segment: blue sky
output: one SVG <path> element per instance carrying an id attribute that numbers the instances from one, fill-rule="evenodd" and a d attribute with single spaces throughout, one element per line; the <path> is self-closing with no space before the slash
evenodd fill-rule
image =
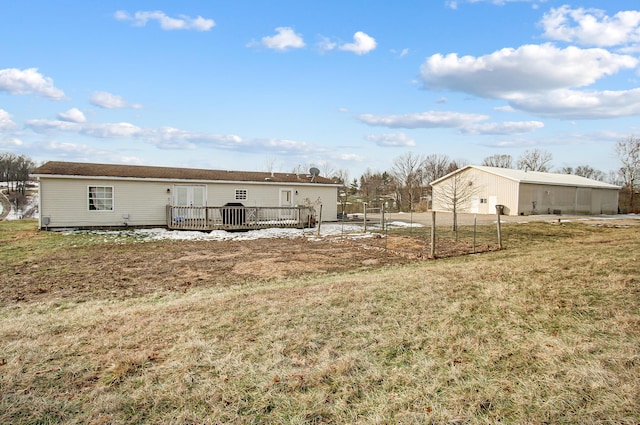
<path id="1" fill-rule="evenodd" d="M 366 171 L 389 171 L 394 159 L 409 152 L 420 155 L 437 154 L 475 164 L 494 154 L 520 155 L 527 149 L 543 149 L 553 154 L 553 167 L 588 165 L 605 172 L 619 168 L 613 147 L 618 140 L 640 135 L 640 13 L 637 1 L 467 0 L 267 1 L 62 1 L 2 1 L 0 60 L 0 151 L 27 155 L 36 161 L 56 160 L 262 171 L 291 171 L 296 167 L 318 166 L 324 174 L 340 169 L 348 171 L 351 180 Z"/>

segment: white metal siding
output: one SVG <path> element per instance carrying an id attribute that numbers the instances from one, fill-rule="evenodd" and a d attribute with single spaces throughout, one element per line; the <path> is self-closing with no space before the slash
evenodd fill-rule
<path id="1" fill-rule="evenodd" d="M 521 198 L 520 211 L 524 214 L 547 214 L 557 212 L 564 214 L 617 214 L 618 189 L 607 189 L 551 185 L 527 184 L 522 183 L 521 188 Z M 534 201 L 536 205 L 535 211 L 533 207 Z"/>
<path id="2" fill-rule="evenodd" d="M 469 168 L 462 171 L 475 187 L 474 200 L 471 204 L 472 208 L 467 208 L 467 212 L 476 212 L 482 214 L 495 214 L 495 204 L 505 205 L 504 214 L 509 215 L 549 214 L 559 211 L 564 214 L 613 214 L 617 213 L 618 195 L 618 188 L 600 188 L 554 184 L 520 183 L 509 178 L 474 168 Z M 433 186 L 433 209 L 437 211 L 445 211 L 446 207 L 441 200 L 442 188 L 448 183 L 446 178 Z"/>
<path id="3" fill-rule="evenodd" d="M 475 187 L 475 191 L 474 196 L 479 200 L 472 205 L 477 208 L 476 212 L 480 214 L 495 214 L 495 204 L 505 205 L 504 213 L 508 215 L 518 215 L 518 183 L 509 179 L 476 169 L 471 168 L 461 172 L 466 174 Z M 447 180 L 444 180 L 433 186 L 433 209 L 436 211 L 446 211 L 446 205 L 444 205 L 442 197 L 442 188 L 447 184 Z M 467 211 L 459 210 L 462 212 L 472 212 L 470 207 Z M 487 201 L 480 203 L 480 199 Z"/>

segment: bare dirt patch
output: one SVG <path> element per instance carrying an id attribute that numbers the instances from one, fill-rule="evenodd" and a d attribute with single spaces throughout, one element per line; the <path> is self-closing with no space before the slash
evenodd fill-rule
<path id="1" fill-rule="evenodd" d="M 428 247 L 424 239 L 401 236 L 388 237 L 355 239 L 331 237 L 320 240 L 272 238 L 247 241 L 160 241 L 117 245 L 108 243 L 56 250 L 32 259 L 27 263 L 11 264 L 0 279 L 0 303 L 27 302 L 56 302 L 64 300 L 83 300 L 101 298 L 119 299 L 164 291 L 183 291 L 202 286 L 226 286 L 241 285 L 249 281 L 264 281 L 308 275 L 372 269 L 428 259 Z M 469 249 L 465 244 L 459 244 L 460 253 Z"/>

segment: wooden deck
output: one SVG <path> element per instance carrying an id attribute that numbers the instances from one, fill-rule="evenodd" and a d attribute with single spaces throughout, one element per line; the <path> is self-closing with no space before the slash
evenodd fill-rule
<path id="1" fill-rule="evenodd" d="M 269 228 L 298 228 L 315 227 L 316 221 L 315 213 L 311 207 L 262 207 L 228 206 L 215 207 L 207 206 L 200 207 L 167 205 L 167 228 L 174 230 L 195 230 L 200 231 L 223 230 L 249 230 Z"/>

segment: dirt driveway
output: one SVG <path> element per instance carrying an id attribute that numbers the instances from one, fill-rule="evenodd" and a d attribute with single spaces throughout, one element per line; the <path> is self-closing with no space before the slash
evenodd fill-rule
<path id="1" fill-rule="evenodd" d="M 596 215 L 592 216 L 578 215 L 544 215 L 510 216 L 502 215 L 500 218 L 502 223 L 522 223 L 538 221 L 555 222 L 585 221 L 597 223 L 604 223 L 614 221 L 619 224 L 640 224 L 640 215 L 634 214 L 618 215 Z M 389 213 L 385 214 L 385 220 L 388 222 L 398 221 L 418 223 L 424 225 L 431 226 L 432 222 L 432 212 L 425 212 L 423 213 Z M 494 214 L 480 214 L 458 213 L 458 225 L 473 225 L 475 220 L 478 225 L 492 225 L 496 223 L 498 217 Z M 453 221 L 453 214 L 448 212 L 436 212 L 436 222 L 437 226 L 451 226 Z M 372 221 L 376 222 L 380 220 L 379 214 L 370 214 L 366 217 Z"/>

